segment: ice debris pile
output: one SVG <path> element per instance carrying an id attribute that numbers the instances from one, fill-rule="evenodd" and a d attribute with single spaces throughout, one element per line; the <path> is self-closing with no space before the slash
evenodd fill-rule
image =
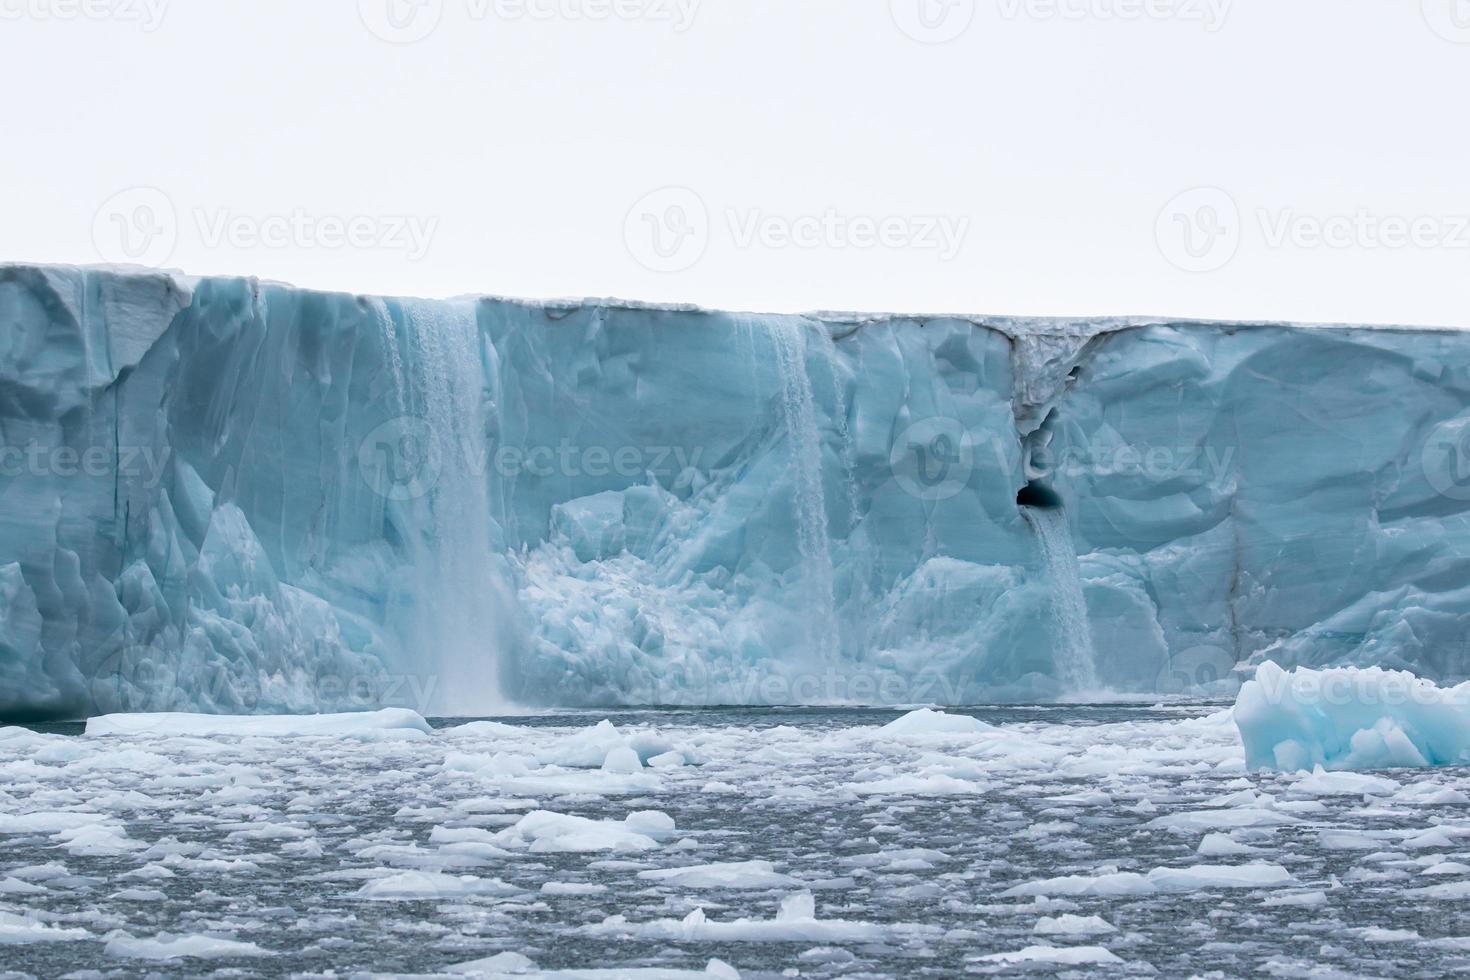
<path id="1" fill-rule="evenodd" d="M 1470 424 L 1470 341 L 1457 332 L 1119 320 L 1041 321 L 957 317 L 741 315 L 601 302 L 409 301 L 317 293 L 252 280 L 5 265 L 0 281 L 0 717 L 39 717 L 134 711 L 305 712 L 405 705 L 426 714 L 483 714 L 508 701 L 557 704 L 958 703 L 1063 697 L 1095 685 L 1119 691 L 1234 693 L 1236 664 L 1384 665 L 1451 682 L 1468 674 L 1461 639 L 1470 629 L 1470 494 L 1459 459 Z"/>

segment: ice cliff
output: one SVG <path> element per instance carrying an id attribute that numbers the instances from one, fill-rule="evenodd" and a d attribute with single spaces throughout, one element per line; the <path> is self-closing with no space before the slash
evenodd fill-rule
<path id="1" fill-rule="evenodd" d="M 411 301 L 316 293 L 244 279 L 190 279 L 158 272 L 0 266 L 0 715 L 44 717 L 138 710 L 309 711 L 398 705 L 435 713 L 482 713 L 504 704 L 938 702 L 1061 697 L 1091 688 L 1138 692 L 1199 690 L 1254 659 L 1290 665 L 1384 665 L 1451 682 L 1466 677 L 1470 595 L 1470 339 L 1450 331 L 1167 322 L 744 315 L 599 302 Z"/>

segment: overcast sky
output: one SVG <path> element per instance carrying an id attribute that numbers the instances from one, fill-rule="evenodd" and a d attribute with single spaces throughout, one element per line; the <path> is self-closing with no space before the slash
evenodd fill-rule
<path id="1" fill-rule="evenodd" d="M 0 0 L 0 78 L 9 94 L 0 164 L 0 259 L 84 263 L 125 260 L 207 273 L 250 274 L 321 288 L 435 296 L 481 292 L 530 297 L 607 296 L 756 310 L 844 309 L 1035 314 L 1152 314 L 1470 326 L 1470 0 L 360 0 Z"/>

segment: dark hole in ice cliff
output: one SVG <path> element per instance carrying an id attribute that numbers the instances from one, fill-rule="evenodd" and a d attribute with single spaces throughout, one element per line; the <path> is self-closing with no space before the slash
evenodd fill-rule
<path id="1" fill-rule="evenodd" d="M 1053 510 L 1062 508 L 1062 499 L 1058 494 L 1043 482 L 1038 480 L 1032 480 L 1017 493 L 1017 506 L 1042 510 Z"/>

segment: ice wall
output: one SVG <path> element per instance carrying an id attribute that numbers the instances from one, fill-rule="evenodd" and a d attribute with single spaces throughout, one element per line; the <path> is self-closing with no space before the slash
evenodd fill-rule
<path id="1" fill-rule="evenodd" d="M 430 713 L 491 711 L 502 704 L 940 702 L 1063 697 L 1080 685 L 1052 580 L 1074 547 L 1100 685 L 1137 692 L 1194 689 L 1264 655 L 1284 664 L 1386 664 L 1445 681 L 1464 678 L 1470 601 L 1462 434 L 1470 428 L 1470 342 L 1449 332 L 1213 324 L 730 314 L 593 302 L 534 304 L 486 298 L 445 303 L 318 294 L 249 280 L 15 266 L 0 268 L 0 714 L 41 716 L 136 710 L 279 711 L 404 706 Z M 1047 517 L 1049 560 L 1017 501 L 1020 491 L 1061 505 Z"/>

